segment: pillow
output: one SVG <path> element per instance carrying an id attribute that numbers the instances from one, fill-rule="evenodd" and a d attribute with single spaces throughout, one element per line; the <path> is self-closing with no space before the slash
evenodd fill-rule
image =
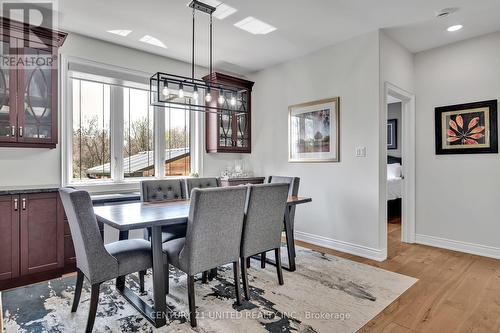
<path id="1" fill-rule="evenodd" d="M 402 169 L 401 164 L 397 163 L 393 163 L 395 164 L 388 164 L 387 167 L 387 179 L 389 179 L 400 178 L 402 174 Z"/>

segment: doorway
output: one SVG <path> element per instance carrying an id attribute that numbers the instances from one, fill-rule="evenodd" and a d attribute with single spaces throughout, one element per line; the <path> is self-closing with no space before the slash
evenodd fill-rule
<path id="1" fill-rule="evenodd" d="M 388 250 L 388 244 L 394 244 L 395 237 L 399 238 L 401 242 L 410 243 L 415 243 L 415 96 L 411 93 L 404 90 L 390 83 L 385 83 L 385 99 L 387 127 L 387 136 L 386 163 L 387 171 L 386 192 L 387 196 L 386 213 L 387 218 L 382 228 L 385 236 L 385 247 L 388 254 L 394 253 Z"/>

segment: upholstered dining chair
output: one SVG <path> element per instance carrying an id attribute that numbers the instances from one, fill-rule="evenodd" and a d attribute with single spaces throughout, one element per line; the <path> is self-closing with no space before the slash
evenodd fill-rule
<path id="1" fill-rule="evenodd" d="M 185 178 L 186 188 L 187 197 L 189 198 L 192 190 L 194 188 L 208 188 L 219 187 L 219 183 L 217 178 Z"/>
<path id="2" fill-rule="evenodd" d="M 233 263 L 234 278 L 237 304 L 241 304 L 241 297 L 239 285 L 239 258 L 247 189 L 246 187 L 228 187 L 222 188 L 193 189 L 191 193 L 191 200 L 186 237 L 173 240 L 163 243 L 163 248 L 167 268 L 171 264 L 187 274 L 188 298 L 191 326 L 196 327 L 196 320 L 194 284 L 194 275 L 229 263 Z"/>
<path id="3" fill-rule="evenodd" d="M 268 183 L 285 183 L 289 185 L 288 196 L 297 196 L 299 191 L 300 179 L 299 177 L 275 176 L 269 176 Z M 294 224 L 295 210 L 295 206 L 292 206 L 289 213 L 291 225 L 293 231 Z M 266 254 L 265 252 L 261 254 L 261 267 L 265 269 L 266 258 Z M 247 260 L 247 267 L 249 267 L 249 260 Z"/>
<path id="4" fill-rule="evenodd" d="M 140 239 L 123 240 L 104 245 L 93 209 L 92 201 L 88 192 L 65 188 L 61 188 L 59 192 L 68 220 L 76 254 L 77 277 L 74 298 L 71 312 L 76 312 L 80 299 L 84 278 L 85 276 L 91 285 L 91 294 L 89 314 L 86 327 L 86 332 L 92 332 L 98 305 L 100 284 L 108 280 L 122 278 L 129 274 L 147 269 L 152 267 L 151 248 L 150 242 Z"/>
<path id="5" fill-rule="evenodd" d="M 248 192 L 245 217 L 241 245 L 241 262 L 243 286 L 245 297 L 249 301 L 249 290 L 247 268 L 246 262 L 251 256 L 273 250 L 275 251 L 277 273 L 279 284 L 283 285 L 283 280 L 280 249 L 281 245 L 281 234 L 283 226 L 283 216 L 286 208 L 288 193 L 288 184 L 278 183 L 276 184 L 266 184 L 252 185 L 248 187 Z"/>
<path id="6" fill-rule="evenodd" d="M 209 177 L 201 178 L 198 177 L 194 178 L 184 178 L 185 186 L 184 186 L 188 199 L 190 196 L 193 188 L 212 188 L 220 186 L 219 180 L 214 177 Z M 213 280 L 217 275 L 217 268 L 213 268 L 210 272 L 203 272 L 202 280 L 205 284 L 209 280 Z"/>

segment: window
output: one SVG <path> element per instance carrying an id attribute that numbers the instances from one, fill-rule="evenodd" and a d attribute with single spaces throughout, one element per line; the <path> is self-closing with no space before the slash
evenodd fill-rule
<path id="1" fill-rule="evenodd" d="M 103 179 L 110 178 L 111 148 L 110 115 L 110 86 L 106 84 L 86 81 L 75 79 L 73 83 L 73 125 L 72 148 L 73 156 L 72 160 L 73 180 L 84 181 L 88 179 Z"/>
<path id="2" fill-rule="evenodd" d="M 155 159 L 154 150 L 154 108 L 149 105 L 149 92 L 144 90 L 129 88 L 124 88 L 123 95 L 124 103 L 124 139 L 123 154 L 124 162 L 123 166 L 125 178 L 144 177 L 149 177 L 154 176 L 154 163 Z"/>
<path id="3" fill-rule="evenodd" d="M 163 108 L 152 107 L 149 102 L 149 86 L 147 77 L 134 75 L 116 70 L 110 66 L 106 68 L 93 68 L 91 65 L 67 62 L 67 87 L 70 97 L 67 106 L 70 110 L 66 123 L 73 130 L 65 135 L 66 157 L 63 164 L 66 171 L 65 184 L 123 183 L 124 181 L 155 177 L 184 176 L 189 175 L 192 169 L 191 132 L 191 111 L 181 109 L 171 108 L 167 105 Z"/>

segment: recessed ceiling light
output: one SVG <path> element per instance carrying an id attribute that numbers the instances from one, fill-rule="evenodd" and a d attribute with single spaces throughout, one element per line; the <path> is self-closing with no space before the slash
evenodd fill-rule
<path id="1" fill-rule="evenodd" d="M 125 37 L 129 35 L 132 31 L 131 30 L 127 30 L 119 29 L 117 30 L 109 30 L 106 32 L 110 33 Z"/>
<path id="2" fill-rule="evenodd" d="M 166 46 L 163 42 L 156 38 L 149 35 L 144 35 L 139 41 L 152 45 L 164 48 L 166 48 Z"/>
<path id="3" fill-rule="evenodd" d="M 461 24 L 457 25 L 454 25 L 447 28 L 447 31 L 450 32 L 454 32 L 462 29 L 463 27 L 463 25 L 459 25 Z"/>
<path id="4" fill-rule="evenodd" d="M 218 0 L 202 0 L 202 2 L 208 5 L 216 8 L 215 12 L 213 13 L 213 17 L 214 17 L 221 20 L 226 18 L 231 15 L 238 11 L 236 9 Z"/>
<path id="5" fill-rule="evenodd" d="M 277 28 L 257 19 L 253 17 L 248 17 L 234 24 L 237 27 L 253 34 L 267 34 L 271 32 L 276 30 Z"/>

